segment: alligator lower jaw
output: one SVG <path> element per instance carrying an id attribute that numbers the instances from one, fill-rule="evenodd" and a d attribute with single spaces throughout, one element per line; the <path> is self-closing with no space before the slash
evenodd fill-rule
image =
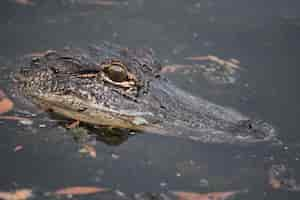
<path id="1" fill-rule="evenodd" d="M 93 106 L 89 108 L 83 100 L 76 98 L 76 104 L 85 107 L 86 109 L 81 110 L 79 106 L 78 109 L 71 108 L 65 105 L 61 102 L 56 100 L 61 99 L 61 98 L 55 95 L 45 97 L 39 96 L 41 97 L 34 97 L 34 101 L 41 107 L 45 110 L 49 110 L 64 117 L 80 121 L 89 124 L 111 127 L 116 128 L 122 128 L 144 132 L 155 133 L 162 135 L 167 135 L 167 131 L 158 124 L 153 124 L 146 121 L 143 117 L 132 115 L 126 115 L 118 113 L 113 113 L 99 109 L 97 109 Z"/>

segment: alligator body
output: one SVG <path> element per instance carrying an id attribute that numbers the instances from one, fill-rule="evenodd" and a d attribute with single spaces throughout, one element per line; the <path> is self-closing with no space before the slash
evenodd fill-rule
<path id="1" fill-rule="evenodd" d="M 206 143 L 221 143 L 238 144 L 264 142 L 277 142 L 275 130 L 271 125 L 260 120 L 252 119 L 230 108 L 220 106 L 199 97 L 193 96 L 179 89 L 160 73 L 161 65 L 151 49 L 128 49 L 113 45 L 104 44 L 85 49 L 66 48 L 58 51 L 48 51 L 41 55 L 34 55 L 24 59 L 20 70 L 15 76 L 19 91 L 36 104 L 68 118 L 75 119 L 86 123 L 117 128 L 124 128 L 141 132 L 147 132 L 189 139 Z"/>

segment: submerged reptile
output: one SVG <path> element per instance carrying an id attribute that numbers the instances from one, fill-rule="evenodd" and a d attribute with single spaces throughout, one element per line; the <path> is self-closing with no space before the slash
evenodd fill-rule
<path id="1" fill-rule="evenodd" d="M 162 67 L 151 49 L 131 49 L 123 48 L 113 45 L 102 45 L 93 48 L 83 49 L 66 48 L 62 50 L 54 51 L 50 50 L 41 55 L 29 57 L 22 62 L 21 70 L 15 76 L 19 90 L 24 95 L 40 106 L 71 119 L 75 119 L 86 123 L 117 128 L 122 128 L 190 139 L 206 143 L 238 143 L 277 142 L 275 130 L 271 125 L 260 120 L 252 119 L 232 109 L 217 105 L 201 98 L 193 96 L 179 89 L 163 76 L 160 72 Z"/>

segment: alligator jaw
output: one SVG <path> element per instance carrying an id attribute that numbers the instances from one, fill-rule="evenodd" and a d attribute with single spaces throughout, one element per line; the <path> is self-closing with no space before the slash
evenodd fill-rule
<path id="1" fill-rule="evenodd" d="M 115 113 L 108 110 L 104 107 L 98 105 L 88 106 L 84 101 L 79 98 L 69 98 L 66 96 L 46 95 L 44 99 L 43 96 L 39 96 L 36 100 L 41 107 L 46 110 L 50 110 L 55 113 L 63 116 L 69 118 L 84 122 L 90 124 L 92 124 L 116 128 L 123 128 L 127 129 L 140 131 L 144 132 L 157 133 L 163 135 L 168 135 L 167 130 L 166 130 L 157 124 L 149 123 L 147 120 L 140 116 L 127 114 L 127 115 L 123 114 L 123 115 L 116 112 Z M 65 99 L 70 99 L 76 104 L 78 109 L 70 108 L 69 104 L 65 104 Z"/>

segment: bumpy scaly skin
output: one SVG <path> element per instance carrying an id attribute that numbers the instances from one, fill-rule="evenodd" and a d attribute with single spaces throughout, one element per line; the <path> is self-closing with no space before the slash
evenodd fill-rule
<path id="1" fill-rule="evenodd" d="M 216 105 L 201 98 L 192 96 L 177 88 L 159 73 L 161 66 L 150 49 L 125 49 L 111 44 L 102 44 L 104 45 L 91 47 L 86 50 L 78 49 L 66 49 L 59 51 L 49 51 L 39 57 L 29 57 L 22 63 L 21 70 L 16 75 L 18 87 L 23 94 L 31 99 L 37 104 L 69 118 L 77 119 L 88 123 L 136 130 L 186 138 L 207 143 L 232 143 L 277 142 L 274 127 L 264 122 L 250 119 L 240 113 L 228 108 Z M 125 66 L 136 82 L 132 88 L 125 88 L 119 85 L 113 84 L 100 78 L 99 74 L 103 74 L 103 64 L 111 60 L 117 60 Z"/>

